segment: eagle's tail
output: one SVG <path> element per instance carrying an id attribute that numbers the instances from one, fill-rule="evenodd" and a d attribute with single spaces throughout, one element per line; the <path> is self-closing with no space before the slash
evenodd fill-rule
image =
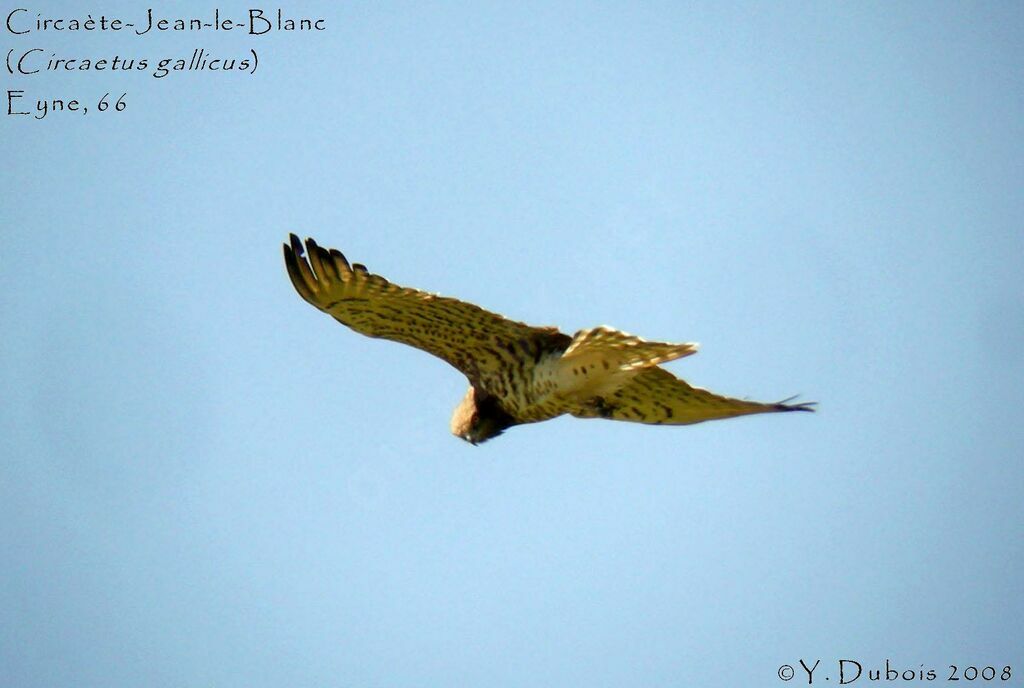
<path id="1" fill-rule="evenodd" d="M 646 368 L 696 353 L 698 345 L 694 343 L 674 343 L 652 342 L 606 326 L 602 326 L 585 330 L 581 330 L 574 335 L 572 342 L 561 358 L 564 362 L 598 372 L 613 370 L 625 371 Z"/>
<path id="2" fill-rule="evenodd" d="M 577 332 L 568 348 L 558 361 L 559 388 L 564 392 L 588 398 L 614 392 L 626 384 L 641 371 L 696 352 L 698 345 L 691 343 L 675 343 L 651 342 L 609 327 L 603 326 Z"/>

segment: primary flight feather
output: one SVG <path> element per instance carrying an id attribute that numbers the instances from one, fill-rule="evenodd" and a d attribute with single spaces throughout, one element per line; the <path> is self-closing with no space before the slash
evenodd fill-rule
<path id="1" fill-rule="evenodd" d="M 605 326 L 579 331 L 571 337 L 552 327 L 536 327 L 508 319 L 469 303 L 395 285 L 357 263 L 350 263 L 340 251 L 320 247 L 313 239 L 306 239 L 305 249 L 294 233 L 283 247 L 286 267 L 295 289 L 306 301 L 362 335 L 397 341 L 423 350 L 443 359 L 468 377 L 470 388 L 451 419 L 451 432 L 474 445 L 492 438 L 515 425 L 541 421 L 568 414 L 581 418 L 602 418 L 653 424 L 680 425 L 750 414 L 812 410 L 813 403 L 762 403 L 726 397 L 689 385 L 658 365 L 696 352 L 697 344 L 651 342 Z"/>

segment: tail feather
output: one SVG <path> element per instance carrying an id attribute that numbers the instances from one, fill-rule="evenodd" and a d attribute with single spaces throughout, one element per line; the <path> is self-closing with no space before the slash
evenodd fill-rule
<path id="1" fill-rule="evenodd" d="M 607 327 L 603 326 L 577 332 L 570 345 L 557 362 L 559 383 L 557 387 L 566 393 L 585 398 L 612 393 L 626 384 L 639 373 L 663 363 L 695 353 L 698 345 L 691 343 L 675 343 L 653 342 Z"/>
<path id="2" fill-rule="evenodd" d="M 624 371 L 646 368 L 696 353 L 698 345 L 694 343 L 674 343 L 652 342 L 606 326 L 601 326 L 576 332 L 571 344 L 562 357 L 565 362 L 577 365 L 588 364 L 596 364 L 604 370 L 614 369 Z"/>

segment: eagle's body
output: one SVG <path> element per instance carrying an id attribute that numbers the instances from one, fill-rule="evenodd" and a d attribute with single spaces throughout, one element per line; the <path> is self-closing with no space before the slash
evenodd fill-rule
<path id="1" fill-rule="evenodd" d="M 468 376 L 471 387 L 452 417 L 451 432 L 474 444 L 490 439 L 513 425 L 542 421 L 568 413 L 581 418 L 604 418 L 656 424 L 689 424 L 712 419 L 767 412 L 812 410 L 808 404 L 760 403 L 721 396 L 686 384 L 658 365 L 696 352 L 697 345 L 650 342 L 604 326 L 580 331 L 571 337 L 551 327 L 534 327 L 499 316 L 472 304 L 394 285 L 359 264 L 350 264 L 340 252 L 321 248 L 311 239 L 307 239 L 308 264 L 299 238 L 293 235 L 283 251 L 293 286 L 305 300 L 359 333 L 409 344 L 441 358 Z"/>

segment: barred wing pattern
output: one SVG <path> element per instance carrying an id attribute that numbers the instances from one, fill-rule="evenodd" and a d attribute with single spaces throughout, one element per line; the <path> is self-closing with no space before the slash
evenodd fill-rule
<path id="1" fill-rule="evenodd" d="M 305 241 L 309 260 L 303 257 L 303 245 L 293 233 L 288 244 L 284 244 L 284 257 L 289 275 L 296 290 L 307 302 L 359 333 L 372 337 L 388 339 L 421 349 L 444 360 L 462 372 L 474 383 L 486 388 L 504 386 L 499 378 L 512 362 L 521 367 L 524 354 L 537 361 L 544 352 L 565 349 L 571 339 L 554 328 L 535 327 L 505 318 L 470 303 L 392 284 L 383 277 L 370 273 L 364 265 L 357 263 L 350 264 L 340 251 L 323 249 L 312 238 Z"/>
<path id="2" fill-rule="evenodd" d="M 694 387 L 661 368 L 651 367 L 637 375 L 626 385 L 614 393 L 591 401 L 571 411 L 572 415 L 581 418 L 602 418 L 651 424 L 681 425 L 751 414 L 796 411 L 813 411 L 814 402 L 790 404 L 785 401 L 774 403 L 761 403 L 722 396 L 701 388 Z"/>

